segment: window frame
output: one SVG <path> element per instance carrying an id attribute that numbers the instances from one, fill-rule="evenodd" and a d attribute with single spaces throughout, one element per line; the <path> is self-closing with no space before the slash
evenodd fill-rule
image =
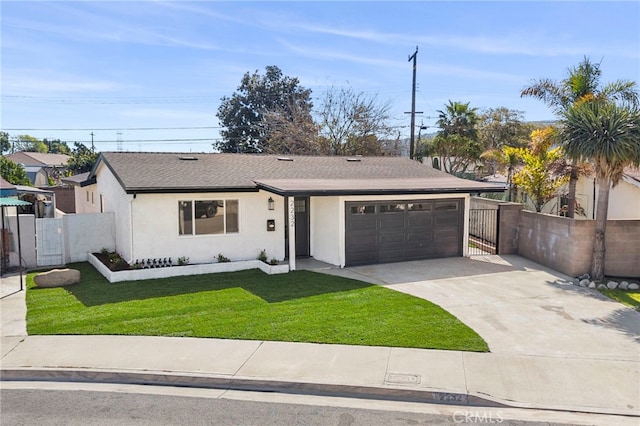
<path id="1" fill-rule="evenodd" d="M 240 198 L 196 198 L 190 199 L 177 199 L 177 214 L 178 218 L 177 235 L 179 238 L 186 237 L 210 237 L 230 235 L 236 235 L 240 234 Z M 222 212 L 223 231 L 218 233 L 196 233 L 196 221 L 198 218 L 196 215 L 196 202 L 217 202 L 218 204 L 222 203 L 223 214 Z M 185 218 L 181 218 L 181 203 L 187 203 L 190 205 L 191 217 L 188 221 L 191 225 L 190 232 L 180 233 L 181 221 L 186 222 Z M 229 232 L 228 229 L 228 214 L 227 203 L 229 202 L 235 202 L 236 208 L 236 230 Z"/>

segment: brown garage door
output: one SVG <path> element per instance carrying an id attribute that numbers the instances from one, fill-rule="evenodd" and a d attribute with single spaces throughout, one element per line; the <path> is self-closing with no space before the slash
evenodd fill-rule
<path id="1" fill-rule="evenodd" d="M 462 255 L 463 217 L 464 199 L 453 199 L 449 200 L 430 200 L 351 202 L 346 202 L 346 266 L 416 260 Z"/>

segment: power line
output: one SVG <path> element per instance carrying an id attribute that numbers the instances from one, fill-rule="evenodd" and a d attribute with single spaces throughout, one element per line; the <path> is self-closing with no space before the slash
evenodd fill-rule
<path id="1" fill-rule="evenodd" d="M 163 97 L 115 97 L 109 98 L 105 97 L 101 98 L 97 97 L 85 98 L 80 97 L 74 98 L 48 97 L 20 95 L 3 95 L 1 96 L 11 102 L 26 103 L 51 103 L 74 104 L 186 104 L 219 102 L 219 98 L 212 96 L 181 96 L 171 97 L 167 96 Z"/>
<path id="2" fill-rule="evenodd" d="M 168 142 L 204 142 L 211 141 L 209 142 L 220 140 L 222 139 L 217 138 L 195 138 L 173 139 L 124 139 L 120 138 L 115 140 L 95 140 L 95 143 L 103 144 L 104 143 L 145 143 Z M 60 141 L 68 143 L 71 142 L 89 143 L 92 141 L 65 140 L 67 141 Z"/>
<path id="3" fill-rule="evenodd" d="M 129 130 L 133 131 L 160 130 L 181 130 L 214 129 L 220 129 L 224 127 L 218 126 L 201 126 L 199 127 L 141 127 L 121 128 L 123 127 L 115 128 L 9 128 L 3 129 L 9 131 L 106 131 Z"/>

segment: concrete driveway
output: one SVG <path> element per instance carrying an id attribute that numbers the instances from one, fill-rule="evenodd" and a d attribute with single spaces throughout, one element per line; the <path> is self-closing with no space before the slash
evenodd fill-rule
<path id="1" fill-rule="evenodd" d="M 640 360 L 640 313 L 608 299 L 596 291 L 571 285 L 569 277 L 518 256 L 487 256 L 470 258 L 453 258 L 323 270 L 322 272 L 349 277 L 382 285 L 391 289 L 429 300 L 450 312 L 481 335 L 495 354 L 568 357 L 575 358 L 621 360 L 627 361 Z"/>

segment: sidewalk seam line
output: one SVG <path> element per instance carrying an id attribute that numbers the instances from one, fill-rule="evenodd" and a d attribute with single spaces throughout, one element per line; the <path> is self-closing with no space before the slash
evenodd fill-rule
<path id="1" fill-rule="evenodd" d="M 260 340 L 259 344 L 252 352 L 236 370 L 233 374 L 232 377 L 236 377 L 239 372 L 246 364 L 255 354 L 260 347 L 266 342 Z"/>
<path id="2" fill-rule="evenodd" d="M 464 356 L 464 352 L 461 351 L 460 355 L 461 357 L 463 372 L 465 389 L 465 393 L 468 395 L 470 394 L 469 391 L 468 380 L 467 375 L 467 371 Z"/>

